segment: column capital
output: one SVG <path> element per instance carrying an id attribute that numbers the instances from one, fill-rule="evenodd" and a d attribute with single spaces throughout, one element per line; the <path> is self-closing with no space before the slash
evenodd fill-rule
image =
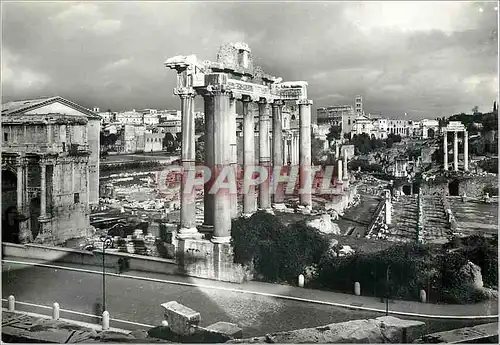
<path id="1" fill-rule="evenodd" d="M 178 88 L 174 88 L 174 94 L 177 95 L 182 98 L 195 97 L 196 95 L 196 91 L 191 87 L 180 87 Z"/>
<path id="2" fill-rule="evenodd" d="M 299 105 L 312 105 L 313 103 L 313 101 L 308 99 L 302 99 L 304 100 L 300 100 L 296 101 L 296 104 Z"/>
<path id="3" fill-rule="evenodd" d="M 284 105 L 284 101 L 279 99 L 278 100 L 274 100 L 274 101 L 272 104 L 273 109 L 275 107 L 282 107 Z"/>

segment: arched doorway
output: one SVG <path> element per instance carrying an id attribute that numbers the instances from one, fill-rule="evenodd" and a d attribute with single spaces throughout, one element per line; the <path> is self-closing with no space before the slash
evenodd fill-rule
<path id="1" fill-rule="evenodd" d="M 449 181 L 448 187 L 448 191 L 450 196 L 459 196 L 459 181 L 456 179 L 450 182 Z"/>
<path id="2" fill-rule="evenodd" d="M 17 177 L 15 173 L 10 170 L 4 169 L 1 174 L 2 184 L 2 241 L 9 242 L 19 243 L 19 226 L 16 218 L 17 212 Z"/>
<path id="3" fill-rule="evenodd" d="M 412 189 L 411 185 L 404 185 L 402 188 L 403 194 L 406 195 L 411 195 L 412 191 Z"/>
<path id="4" fill-rule="evenodd" d="M 34 239 L 36 238 L 39 232 L 40 227 L 38 219 L 40 216 L 40 198 L 36 198 L 31 200 L 29 208 L 30 214 L 30 226 L 33 238 Z"/>
<path id="5" fill-rule="evenodd" d="M 429 128 L 427 133 L 427 137 L 430 138 L 434 138 L 435 134 L 435 130 L 433 128 Z"/>

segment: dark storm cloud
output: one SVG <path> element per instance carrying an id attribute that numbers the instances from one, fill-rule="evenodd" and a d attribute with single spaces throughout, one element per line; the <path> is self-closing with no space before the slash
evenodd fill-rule
<path id="1" fill-rule="evenodd" d="M 175 79 L 174 73 L 162 67 L 166 58 L 177 55 L 195 54 L 201 59 L 214 59 L 220 44 L 228 42 L 245 41 L 251 47 L 254 58 L 270 74 L 281 76 L 286 80 L 305 80 L 309 82 L 309 95 L 315 102 L 315 107 L 351 103 L 356 94 L 363 94 L 366 111 L 380 111 L 395 118 L 407 112 L 415 118 L 441 116 L 470 109 L 475 105 L 486 111 L 497 97 L 497 12 L 494 3 L 357 3 L 166 3 L 111 3 L 83 2 L 79 3 L 3 3 L 2 83 L 4 100 L 58 94 L 91 107 L 118 109 L 152 107 L 177 109 L 179 101 L 171 94 Z"/>

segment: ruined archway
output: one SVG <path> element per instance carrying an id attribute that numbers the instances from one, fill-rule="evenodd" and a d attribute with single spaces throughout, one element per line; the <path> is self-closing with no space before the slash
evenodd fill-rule
<path id="1" fill-rule="evenodd" d="M 448 187 L 448 194 L 451 196 L 459 196 L 459 181 L 456 179 L 452 180 L 454 181 L 449 182 Z"/>
<path id="2" fill-rule="evenodd" d="M 17 207 L 17 175 L 10 170 L 4 169 L 1 174 L 2 184 L 2 241 L 9 242 L 19 243 L 19 226 L 16 218 L 17 212 L 16 205 Z"/>
<path id="3" fill-rule="evenodd" d="M 429 128 L 427 133 L 427 137 L 430 138 L 434 138 L 436 133 L 435 134 L 435 130 L 433 128 Z"/>

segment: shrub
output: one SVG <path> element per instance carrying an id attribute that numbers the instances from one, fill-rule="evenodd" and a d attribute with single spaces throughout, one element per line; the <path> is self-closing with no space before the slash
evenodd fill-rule
<path id="1" fill-rule="evenodd" d="M 427 262 L 425 259 L 428 255 L 426 247 L 416 244 L 407 244 L 403 245 L 396 245 L 380 252 L 367 254 L 362 253 L 346 257 L 324 259 L 320 267 L 320 273 L 315 285 L 332 289 L 351 292 L 356 281 L 361 283 L 363 294 L 382 297 L 388 292 L 391 297 L 409 298 L 414 299 L 418 298 L 418 292 L 420 287 L 427 278 L 426 269 Z M 389 284 L 386 288 L 387 281 L 386 275 L 389 266 Z"/>
<path id="2" fill-rule="evenodd" d="M 240 218 L 233 221 L 231 235 L 231 242 L 234 254 L 234 262 L 242 264 L 252 263 L 257 273 L 261 274 L 266 281 L 284 281 L 296 283 L 298 274 L 304 273 L 305 267 L 319 264 L 321 258 L 328 248 L 328 240 L 316 230 L 301 222 L 286 226 L 274 216 L 265 212 L 257 212 L 248 219 Z"/>

